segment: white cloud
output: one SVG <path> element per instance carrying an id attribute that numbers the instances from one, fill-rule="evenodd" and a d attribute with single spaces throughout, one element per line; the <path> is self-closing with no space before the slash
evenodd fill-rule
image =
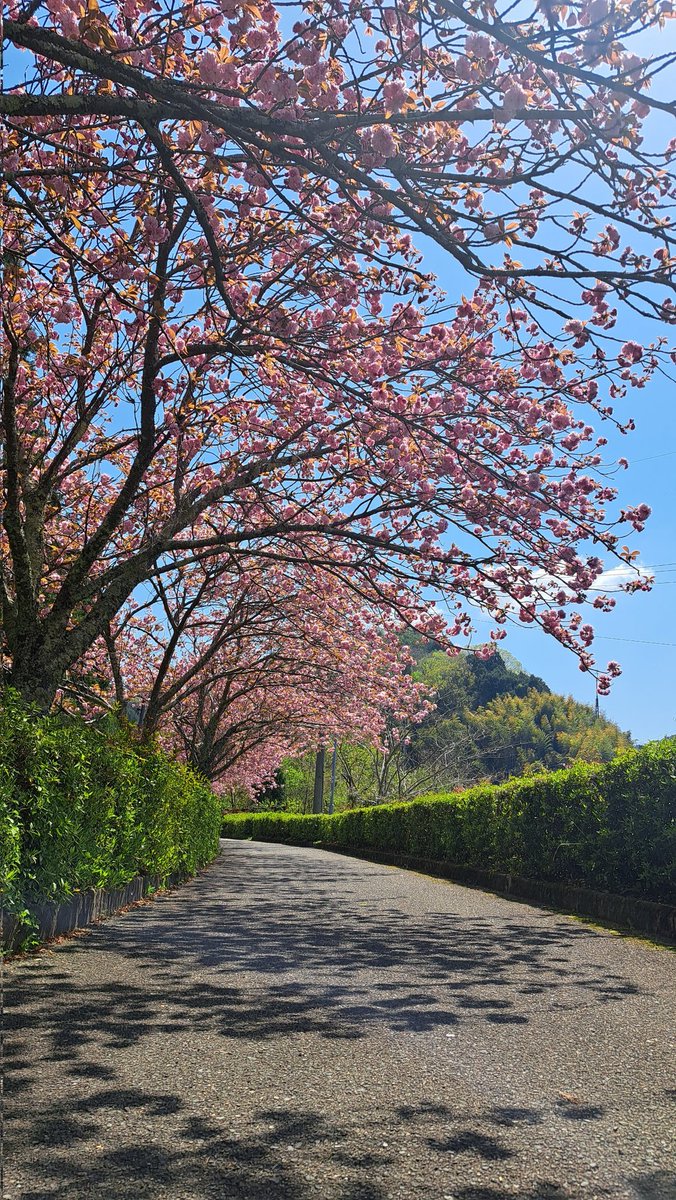
<path id="1" fill-rule="evenodd" d="M 649 567 L 639 563 L 631 565 L 624 563 L 620 563 L 602 572 L 596 579 L 590 591 L 607 593 L 620 592 L 627 584 L 636 582 L 638 578 L 649 579 L 653 577 L 653 571 Z M 533 571 L 533 581 L 546 592 L 570 591 L 571 599 L 574 594 L 567 583 L 542 571 Z"/>
<path id="2" fill-rule="evenodd" d="M 623 563 L 615 566 L 603 572 L 595 581 L 594 590 L 609 592 L 620 591 L 625 584 L 636 581 L 638 576 L 647 579 L 652 578 L 653 573 L 650 568 L 642 564 L 637 563 L 632 566 Z"/>
<path id="3" fill-rule="evenodd" d="M 653 578 L 654 572 L 650 567 L 640 563 L 632 564 L 619 563 L 604 571 L 598 576 L 589 592 L 590 596 L 601 593 L 608 594 L 621 592 L 626 583 L 634 582 L 640 577 L 647 579 Z M 564 580 L 538 569 L 532 572 L 532 579 L 542 596 L 550 595 L 552 603 L 562 593 L 566 594 L 569 601 L 573 601 L 575 593 Z M 498 589 L 497 585 L 494 589 L 496 598 L 501 604 L 507 614 L 512 614 L 518 612 L 520 605 Z M 482 609 L 482 605 L 470 596 L 466 598 L 470 609 Z M 444 613 L 437 603 L 434 610 L 446 620 L 449 615 Z M 485 621 L 492 618 L 483 617 Z"/>

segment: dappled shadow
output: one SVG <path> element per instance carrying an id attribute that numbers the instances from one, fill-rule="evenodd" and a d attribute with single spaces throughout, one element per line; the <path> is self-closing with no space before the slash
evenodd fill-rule
<path id="1" fill-rule="evenodd" d="M 427 1143 L 433 1150 L 448 1151 L 455 1154 L 466 1152 L 477 1155 L 481 1158 L 489 1160 L 503 1160 L 513 1156 L 513 1152 L 508 1149 L 493 1138 L 471 1130 L 462 1130 L 445 1139 L 430 1138 Z"/>
<path id="2" fill-rule="evenodd" d="M 515 1200 L 570 1200 L 574 1194 L 562 1184 L 548 1180 L 542 1180 L 535 1185 L 517 1193 Z M 515 1195 L 513 1191 L 507 1192 L 501 1186 L 480 1186 L 470 1185 L 461 1187 L 454 1192 L 454 1200 L 511 1200 Z"/>
<path id="3" fill-rule="evenodd" d="M 636 1193 L 637 1200 L 673 1200 L 676 1195 L 676 1171 L 668 1170 L 664 1170 L 648 1173 L 642 1173 L 631 1180 L 632 1186 Z"/>
<path id="4" fill-rule="evenodd" d="M 459 1127 L 451 1110 L 431 1103 L 412 1109 L 387 1110 L 361 1122 L 358 1133 L 344 1122 L 316 1112 L 285 1109 L 252 1109 L 244 1132 L 232 1132 L 224 1122 L 190 1113 L 184 1101 L 176 1095 L 151 1095 L 139 1090 L 116 1094 L 109 1090 L 91 1095 L 78 1117 L 67 1117 L 56 1102 L 40 1116 L 30 1166 L 30 1185 L 19 1192 L 24 1200 L 89 1200 L 113 1200 L 142 1195 L 217 1200 L 386 1200 L 398 1196 L 454 1197 L 460 1200 L 579 1200 L 585 1194 L 571 1181 L 548 1179 L 546 1172 L 534 1183 L 506 1186 L 481 1177 L 487 1167 L 499 1173 L 517 1155 L 501 1138 L 484 1134 L 477 1128 Z M 676 1176 L 665 1170 L 628 1179 L 637 1200 L 673 1200 Z M 412 1119 L 420 1124 L 420 1142 L 406 1142 L 415 1160 L 412 1175 L 403 1174 L 399 1152 L 403 1132 Z M 148 1119 L 147 1134 L 125 1124 L 106 1125 L 110 1113 L 130 1111 Z M 522 1120 L 532 1125 L 533 1111 L 527 1110 L 524 1117 L 510 1114 L 509 1123 Z M 613 1197 L 613 1190 L 601 1185 L 594 1195 Z M 171 1117 L 165 1127 L 150 1118 Z"/>
<path id="5" fill-rule="evenodd" d="M 186 1114 L 184 1102 L 177 1095 L 147 1096 L 140 1090 L 133 1096 L 92 1095 L 88 1101 L 89 1121 L 72 1122 L 55 1105 L 51 1116 L 51 1129 L 45 1130 L 45 1118 L 36 1131 L 37 1150 L 31 1165 L 31 1179 L 39 1181 L 37 1187 L 21 1190 L 23 1200 L 44 1200 L 46 1195 L 81 1200 L 93 1196 L 106 1200 L 142 1195 L 214 1197 L 236 1196 L 246 1200 L 303 1200 L 311 1195 L 296 1164 L 286 1161 L 281 1142 L 292 1134 L 298 1147 L 313 1147 L 322 1139 L 321 1118 L 296 1114 L 251 1114 L 251 1135 L 235 1137 L 220 1123 Z M 123 1124 L 117 1127 L 113 1138 L 100 1117 L 100 1110 L 119 1109 L 124 1098 L 128 1103 L 119 1110 L 127 1112 L 129 1103 L 149 1120 L 147 1138 Z M 171 1113 L 175 1118 L 166 1129 L 150 1118 Z M 55 1148 L 68 1142 L 77 1153 L 56 1155 Z M 257 1130 L 266 1116 L 271 1128 L 266 1134 Z"/>
<path id="6" fill-rule="evenodd" d="M 559 1101 L 558 1106 L 561 1112 L 561 1116 L 568 1120 L 577 1121 L 583 1121 L 597 1119 L 603 1116 L 606 1110 L 603 1106 L 593 1105 L 587 1105 L 579 1103 L 572 1105 Z"/>
<path id="7" fill-rule="evenodd" d="M 115 1052 L 161 1034 L 210 1031 L 230 1040 L 267 1040 L 311 1033 L 332 1041 L 362 1039 L 373 1025 L 411 1034 L 441 1033 L 471 1022 L 518 1030 L 537 1013 L 617 1004 L 640 991 L 634 983 L 575 953 L 577 944 L 595 938 L 593 931 L 554 918 L 539 927 L 531 909 L 520 923 L 510 916 L 489 921 L 437 911 L 413 916 L 396 907 L 396 895 L 367 907 L 358 902 L 365 875 L 382 875 L 385 869 L 340 859 L 334 874 L 317 855 L 298 863 L 266 849 L 254 882 L 249 867 L 236 859 L 219 869 L 227 882 L 226 894 L 213 895 L 213 878 L 208 874 L 189 885 L 189 895 L 171 896 L 91 931 L 87 936 L 17 967 L 7 1025 L 20 1027 L 33 1018 L 41 1022 L 50 1059 L 63 1062 L 65 1072 L 108 1078 Z M 95 981 L 77 974 L 81 957 L 97 954 L 120 964 L 114 978 Z M 19 1090 L 31 1075 L 29 1060 L 15 1063 L 11 1086 Z M 384 883 L 396 889 L 398 878 L 387 871 Z M 91 1063 L 89 1049 L 107 1050 Z M 20 1042 L 14 1042 L 14 1053 L 21 1059 Z M 572 1109 L 566 1117 L 581 1119 Z"/>
<path id="8" fill-rule="evenodd" d="M 380 1179 L 399 1169 L 399 1138 L 409 1138 L 413 1162 L 436 1161 L 439 1171 L 503 1169 L 519 1157 L 510 1140 L 547 1120 L 567 1129 L 603 1118 L 603 1107 L 570 1101 L 483 1108 L 477 1116 L 436 1103 L 403 1105 L 400 1089 L 388 1109 L 356 1126 L 323 1112 L 253 1103 L 235 1129 L 226 1103 L 220 1120 L 189 1105 L 172 1074 L 172 1049 L 179 1034 L 207 1048 L 213 1039 L 241 1050 L 308 1036 L 335 1045 L 362 1041 L 371 1031 L 427 1037 L 444 1039 L 464 1030 L 497 1038 L 514 1038 L 538 1014 L 621 1005 L 641 989 L 594 958 L 596 932 L 528 908 L 517 919 L 513 905 L 498 907 L 491 919 L 447 911 L 408 911 L 398 902 L 399 874 L 382 867 L 303 852 L 281 855 L 272 847 L 255 849 L 255 864 L 234 849 L 221 864 L 177 893 L 92 930 L 84 937 L 9 968 L 6 1048 L 9 1164 L 31 1163 L 26 1200 L 51 1196 L 108 1200 L 134 1195 L 241 1198 L 247 1200 L 387 1200 L 390 1193 Z M 470 1187 L 463 1177 L 451 1189 L 457 1200 L 503 1200 L 485 1176 Z M 167 1057 L 166 1087 L 142 1087 L 144 1062 L 162 1046 Z M 539 1191 L 508 1192 L 518 1200 L 568 1200 L 572 1193 L 543 1178 Z M 65 1085 L 62 1094 L 45 1095 L 41 1077 L 45 1067 Z M 139 1064 L 139 1087 L 118 1072 L 119 1056 Z M 663 1200 L 658 1192 L 644 1191 L 639 1200 Z M 327 1170 L 332 1184 L 323 1192 L 318 1182 Z"/>
<path id="9" fill-rule="evenodd" d="M 588 1189 L 580 1191 L 568 1188 L 563 1182 L 543 1179 L 532 1186 L 528 1186 L 515 1192 L 511 1188 L 508 1192 L 502 1186 L 460 1186 L 454 1190 L 453 1200 L 579 1200 L 586 1194 Z M 676 1195 L 676 1173 L 665 1171 L 631 1177 L 627 1183 L 637 1200 L 673 1200 Z M 593 1193 L 597 1196 L 602 1197 L 611 1194 L 603 1184 Z"/>
<path id="10" fill-rule="evenodd" d="M 140 1088 L 94 1090 L 66 1113 L 63 1102 L 56 1097 L 37 1114 L 25 1114 L 30 1136 L 18 1149 L 29 1168 L 30 1185 L 19 1191 L 24 1200 L 44 1200 L 48 1197 L 109 1200 L 139 1195 L 228 1200 L 313 1200 L 330 1196 L 332 1200 L 386 1200 L 393 1195 L 441 1197 L 442 1191 L 430 1191 L 428 1181 L 452 1188 L 454 1197 L 521 1200 L 575 1200 L 577 1192 L 542 1180 L 536 1189 L 502 1191 L 467 1181 L 490 1165 L 500 1169 L 517 1154 L 500 1136 L 481 1132 L 485 1120 L 503 1124 L 502 1112 L 481 1114 L 471 1123 L 447 1106 L 431 1103 L 383 1109 L 354 1123 L 310 1110 L 253 1107 L 244 1129 L 232 1130 L 226 1120 L 192 1113 L 185 1099 L 173 1093 L 155 1094 Z M 400 1190 L 409 1175 L 402 1174 L 401 1145 L 409 1148 L 410 1191 Z M 520 1121 L 532 1125 L 532 1111 L 509 1110 L 508 1126 Z M 661 1193 L 644 1192 L 641 1200 L 662 1200 Z"/>
<path id="11" fill-rule="evenodd" d="M 254 879 L 251 865 L 234 857 L 189 885 L 183 894 L 168 897 L 90 932 L 87 937 L 60 948 L 47 975 L 42 958 L 20 973 L 39 974 L 42 983 L 63 986 L 70 977 L 71 960 L 96 951 L 128 962 L 130 979 L 137 967 L 153 971 L 135 995 L 123 980 L 117 988 L 106 987 L 108 1004 L 99 1012 L 111 1035 L 125 1044 L 155 1028 L 171 1029 L 189 1016 L 190 1022 L 210 1020 L 217 1009 L 221 1031 L 231 1037 L 273 1037 L 284 1032 L 320 1032 L 324 1037 L 359 1036 L 373 1020 L 397 1030 L 418 1032 L 467 1020 L 522 1021 L 545 1007 L 571 1008 L 618 1003 L 640 991 L 636 984 L 576 954 L 576 947 L 598 936 L 590 929 L 548 916 L 526 909 L 523 921 L 509 916 L 489 920 L 430 910 L 413 917 L 396 905 L 397 875 L 374 865 L 308 855 L 301 859 L 276 855 L 272 846 L 258 851 Z M 90 1011 L 85 991 L 83 1016 L 67 1029 L 69 1053 L 75 1041 L 88 1038 Z M 261 976 L 266 987 L 252 1008 L 238 982 L 242 974 Z M 381 904 L 373 895 L 360 903 L 360 893 L 367 880 L 390 889 Z M 198 988 L 185 983 L 195 968 L 208 968 L 214 982 Z M 214 895 L 214 875 L 217 870 L 221 887 Z M 161 993 L 168 1006 L 157 1010 Z M 114 1019 L 122 1006 L 124 1021 Z"/>

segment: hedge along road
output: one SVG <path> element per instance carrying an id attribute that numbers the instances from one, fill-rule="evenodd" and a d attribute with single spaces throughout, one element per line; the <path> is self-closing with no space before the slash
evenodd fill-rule
<path id="1" fill-rule="evenodd" d="M 673 1200 L 676 1190 L 669 1107 L 675 1085 L 669 1036 L 674 954 L 580 924 L 575 920 L 410 872 L 305 848 L 227 841 L 221 859 L 186 887 L 109 921 L 80 937 L 6 967 L 9 1008 L 6 1197 L 203 1198 L 262 1200 L 504 1200 L 631 1200 Z"/>

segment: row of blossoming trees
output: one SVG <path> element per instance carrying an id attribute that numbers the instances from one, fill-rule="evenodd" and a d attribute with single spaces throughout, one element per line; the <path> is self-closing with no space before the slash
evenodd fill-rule
<path id="1" fill-rule="evenodd" d="M 675 316 L 672 153 L 664 127 L 675 115 L 659 84 L 674 55 L 638 56 L 669 15 L 669 4 L 650 0 L 543 0 L 532 5 L 456 0 L 302 0 L 290 6 L 265 0 L 10 0 L 4 25 L 3 160 L 2 523 L 0 597 L 2 667 L 7 681 L 44 708 L 63 698 L 89 705 L 142 699 L 147 721 L 211 776 L 251 784 L 272 770 L 281 753 L 320 743 L 335 733 L 374 737 L 398 714 L 420 711 L 425 697 L 409 682 L 396 635 L 401 624 L 465 645 L 476 605 L 493 618 L 497 640 L 508 618 L 539 625 L 573 651 L 605 692 L 617 664 L 598 670 L 591 654 L 593 631 L 580 611 L 605 564 L 632 558 L 623 541 L 648 515 L 645 505 L 618 503 L 602 427 L 630 428 L 621 400 L 668 364 L 665 335 Z M 622 307 L 653 332 L 640 341 L 621 336 Z M 434 252 L 445 290 L 425 270 L 423 249 Z M 595 592 L 594 607 L 607 610 L 613 600 Z"/>

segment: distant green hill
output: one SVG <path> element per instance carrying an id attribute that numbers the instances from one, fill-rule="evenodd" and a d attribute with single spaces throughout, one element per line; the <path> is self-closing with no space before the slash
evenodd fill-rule
<path id="1" fill-rule="evenodd" d="M 499 782 L 513 776 L 563 768 L 579 762 L 605 763 L 632 746 L 632 737 L 589 706 L 552 692 L 543 679 L 527 672 L 514 656 L 500 649 L 486 660 L 467 650 L 451 657 L 435 643 L 410 634 L 403 639 L 414 659 L 413 676 L 434 691 L 435 710 L 418 725 L 390 729 L 384 749 L 345 743 L 338 748 L 335 799 L 336 810 L 393 800 L 409 799 L 431 790 L 451 791 L 484 781 Z M 258 799 L 258 806 L 300 812 L 311 811 L 314 774 L 314 755 L 284 762 L 275 787 Z M 329 755 L 325 791 L 329 790 Z"/>
<path id="2" fill-rule="evenodd" d="M 605 763 L 632 745 L 631 737 L 587 705 L 553 693 L 541 678 L 527 673 L 515 657 L 499 650 L 488 660 L 465 654 L 452 658 L 436 649 L 420 657 L 413 675 L 436 690 L 436 710 L 411 732 L 408 751 L 411 766 L 437 774 L 436 786 L 463 786 L 484 779 L 495 781 L 532 769 L 559 769 L 580 761 Z"/>

